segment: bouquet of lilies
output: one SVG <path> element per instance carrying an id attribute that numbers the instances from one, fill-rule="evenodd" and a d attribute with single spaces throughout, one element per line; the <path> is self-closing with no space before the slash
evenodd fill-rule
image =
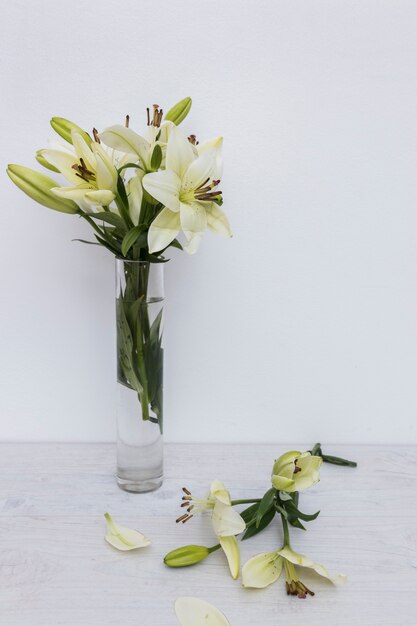
<path id="1" fill-rule="evenodd" d="M 50 177 L 21 165 L 8 165 L 7 174 L 19 188 L 40 204 L 63 213 L 76 214 L 87 220 L 94 230 L 96 241 L 118 256 L 127 259 L 160 262 L 166 249 L 172 246 L 194 253 L 198 248 L 203 232 L 207 229 L 224 236 L 232 236 L 227 218 L 221 209 L 222 193 L 219 189 L 222 167 L 221 152 L 222 138 L 218 137 L 200 144 L 195 135 L 184 136 L 178 127 L 191 109 L 191 98 L 185 98 L 169 110 L 165 117 L 158 105 L 153 105 L 153 115 L 147 108 L 147 132 L 142 137 L 129 127 L 129 115 L 123 125 L 110 126 L 99 133 L 94 127 L 91 135 L 72 122 L 55 116 L 51 121 L 51 126 L 66 143 L 52 142 L 49 148 L 38 150 L 36 160 L 47 169 L 63 175 L 70 185 L 62 187 Z M 180 232 L 185 236 L 184 247 L 176 239 Z"/>
<path id="2" fill-rule="evenodd" d="M 68 183 L 62 186 L 55 179 L 20 165 L 9 165 L 7 172 L 12 181 L 24 192 L 38 203 L 62 213 L 78 215 L 92 226 L 95 241 L 81 241 L 105 247 L 118 258 L 124 260 L 125 285 L 117 299 L 118 365 L 118 381 L 136 392 L 141 406 L 142 419 L 157 422 L 162 430 L 162 381 L 161 312 L 150 320 L 147 297 L 150 265 L 168 261 L 164 255 L 169 247 L 173 247 L 195 253 L 206 229 L 223 236 L 231 237 L 229 222 L 222 210 L 222 193 L 219 188 L 222 169 L 222 137 L 199 143 L 195 135 L 185 136 L 178 127 L 190 111 L 191 99 L 185 98 L 170 109 L 165 116 L 158 104 L 146 111 L 147 132 L 139 135 L 130 126 L 130 118 L 126 116 L 125 124 L 111 126 L 99 132 L 95 127 L 90 134 L 74 123 L 59 117 L 52 118 L 51 126 L 63 141 L 52 141 L 48 147 L 35 153 L 38 163 L 50 171 L 63 176 Z"/>

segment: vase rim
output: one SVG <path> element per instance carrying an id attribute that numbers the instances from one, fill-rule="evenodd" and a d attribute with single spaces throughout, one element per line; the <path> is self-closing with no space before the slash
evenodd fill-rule
<path id="1" fill-rule="evenodd" d="M 123 257 L 115 256 L 115 260 L 117 261 L 121 261 L 127 263 L 147 265 L 151 265 L 154 264 L 150 261 L 136 260 L 131 259 L 127 259 Z"/>

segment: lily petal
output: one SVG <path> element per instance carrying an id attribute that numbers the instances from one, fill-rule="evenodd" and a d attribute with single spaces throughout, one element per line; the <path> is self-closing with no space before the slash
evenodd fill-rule
<path id="1" fill-rule="evenodd" d="M 230 626 L 229 622 L 224 615 L 215 607 L 211 604 L 203 600 L 193 597 L 179 597 L 175 603 L 175 610 L 176 616 L 181 626 Z"/>
<path id="2" fill-rule="evenodd" d="M 180 217 L 178 212 L 173 212 L 168 208 L 164 208 L 152 222 L 148 232 L 148 240 L 149 252 L 152 253 L 165 249 L 176 237 L 180 229 Z"/>
<path id="3" fill-rule="evenodd" d="M 271 552 L 267 553 L 262 553 L 255 556 L 248 560 L 243 567 L 242 572 L 242 582 L 244 587 L 259 588 L 264 588 L 275 582 L 279 577 L 282 571 L 283 561 L 282 557 L 276 552 Z"/>
<path id="4" fill-rule="evenodd" d="M 347 579 L 346 575 L 341 574 L 334 576 L 330 575 L 327 569 L 321 564 L 315 562 L 305 555 L 296 552 L 286 545 L 284 548 L 279 551 L 280 555 L 292 563 L 303 567 L 311 569 L 321 576 L 327 579 L 335 585 L 341 585 L 345 583 Z"/>
<path id="5" fill-rule="evenodd" d="M 140 214 L 143 195 L 143 190 L 142 183 L 143 173 L 140 174 L 138 173 L 130 179 L 127 185 L 128 196 L 129 200 L 129 210 L 130 216 L 134 225 L 139 225 L 139 220 Z"/>
<path id="6" fill-rule="evenodd" d="M 77 163 L 77 157 L 69 152 L 61 150 L 42 149 L 42 156 L 52 165 L 61 172 L 66 179 L 70 182 L 76 184 L 80 183 L 80 177 L 76 175 L 73 165 Z"/>
<path id="7" fill-rule="evenodd" d="M 182 182 L 182 192 L 186 192 L 190 190 L 195 190 L 209 179 L 215 178 L 212 174 L 215 160 L 215 150 L 208 150 L 203 155 L 198 157 L 190 163 L 184 174 Z"/>
<path id="8" fill-rule="evenodd" d="M 118 174 L 113 162 L 100 144 L 94 143 L 93 146 L 93 151 L 96 161 L 96 181 L 98 189 L 106 189 L 116 191 L 117 189 L 117 184 Z"/>
<path id="9" fill-rule="evenodd" d="M 105 537 L 106 541 L 119 550 L 124 551 L 128 551 L 148 546 L 150 542 L 143 534 L 135 530 L 121 526 L 115 523 L 109 513 L 105 513 L 105 518 L 107 522 L 107 531 Z"/>
<path id="10" fill-rule="evenodd" d="M 221 153 L 222 149 L 223 139 L 222 137 L 216 137 L 215 139 L 209 140 L 197 145 L 197 151 L 199 155 L 204 154 L 207 150 L 214 149 L 216 150 L 216 155 L 212 175 L 213 179 L 222 179 L 223 168 L 222 157 Z"/>
<path id="11" fill-rule="evenodd" d="M 81 185 L 74 187 L 56 187 L 51 189 L 52 192 L 59 197 L 71 199 L 77 202 L 85 199 L 85 194 L 89 191 L 93 191 L 93 188 L 86 183 L 85 185 Z"/>
<path id="12" fill-rule="evenodd" d="M 192 201 L 188 203 L 181 202 L 180 211 L 181 227 L 189 243 L 191 243 L 192 240 L 196 235 L 200 237 L 206 228 L 207 224 L 207 217 L 205 208 L 203 204 L 197 201 Z"/>
<path id="13" fill-rule="evenodd" d="M 226 237 L 233 237 L 231 230 L 229 222 L 224 212 L 220 209 L 216 203 L 212 202 L 206 209 L 207 219 L 207 225 L 208 229 L 217 234 Z"/>
<path id="14" fill-rule="evenodd" d="M 78 157 L 83 159 L 88 169 L 94 172 L 96 164 L 94 156 L 90 147 L 83 138 L 77 131 L 73 130 L 71 132 L 72 138 L 72 142 L 76 153 Z"/>
<path id="15" fill-rule="evenodd" d="M 281 490 L 285 491 L 289 493 L 296 490 L 295 481 L 289 478 L 279 475 L 272 475 L 271 480 L 273 485 L 277 490 Z"/>
<path id="16" fill-rule="evenodd" d="M 294 464 L 295 459 L 301 455 L 301 451 L 288 451 L 279 457 L 275 462 L 273 468 L 272 474 L 282 474 L 283 469 L 289 464 Z M 291 474 L 294 472 L 292 470 Z"/>
<path id="17" fill-rule="evenodd" d="M 107 206 L 115 199 L 115 195 L 112 191 L 101 189 L 97 190 L 93 190 L 85 192 L 85 197 L 86 201 L 90 203 L 94 206 Z"/>
<path id="18" fill-rule="evenodd" d="M 210 491 L 210 495 L 221 502 L 226 505 L 230 505 L 231 501 L 229 492 L 221 481 L 217 480 L 214 480 L 211 485 Z"/>
<path id="19" fill-rule="evenodd" d="M 212 520 L 213 529 L 218 537 L 224 537 L 233 536 L 242 533 L 246 528 L 246 523 L 238 512 L 234 510 L 232 506 L 225 504 L 220 501 L 216 501 L 213 511 Z"/>
<path id="20" fill-rule="evenodd" d="M 177 126 L 173 126 L 170 130 L 166 155 L 166 165 L 167 169 L 172 170 L 182 179 L 189 165 L 194 161 L 195 157 L 191 144 L 178 128 Z"/>
<path id="21" fill-rule="evenodd" d="M 239 548 L 237 540 L 235 536 L 226 536 L 224 537 L 219 537 L 219 542 L 226 556 L 228 563 L 231 575 L 236 580 L 239 575 L 240 561 L 240 557 Z"/>
<path id="22" fill-rule="evenodd" d="M 125 153 L 132 154 L 137 154 L 145 165 L 147 160 L 150 147 L 150 144 L 142 137 L 129 128 L 126 128 L 121 125 L 114 125 L 103 130 L 99 135 L 101 140 L 105 145 Z"/>
<path id="23" fill-rule="evenodd" d="M 181 182 L 178 176 L 173 171 L 167 170 L 146 174 L 143 178 L 142 182 L 143 186 L 150 195 L 172 211 L 180 211 L 180 204 L 179 195 L 181 186 Z"/>

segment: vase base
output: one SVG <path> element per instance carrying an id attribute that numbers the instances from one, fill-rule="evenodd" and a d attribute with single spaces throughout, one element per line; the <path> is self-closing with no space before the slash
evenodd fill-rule
<path id="1" fill-rule="evenodd" d="M 127 492 L 134 493 L 144 493 L 154 491 L 158 489 L 162 486 L 163 480 L 162 476 L 150 479 L 140 481 L 124 478 L 117 476 L 116 478 L 119 488 Z"/>

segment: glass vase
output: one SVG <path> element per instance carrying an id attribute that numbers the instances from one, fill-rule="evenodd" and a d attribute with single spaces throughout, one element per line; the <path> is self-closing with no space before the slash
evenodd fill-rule
<path id="1" fill-rule="evenodd" d="M 117 482 L 120 488 L 130 492 L 145 492 L 154 490 L 161 486 L 163 479 L 163 367 L 162 322 L 164 293 L 163 282 L 163 264 L 116 259 L 116 311 L 117 333 L 117 380 L 118 394 L 117 417 Z"/>

